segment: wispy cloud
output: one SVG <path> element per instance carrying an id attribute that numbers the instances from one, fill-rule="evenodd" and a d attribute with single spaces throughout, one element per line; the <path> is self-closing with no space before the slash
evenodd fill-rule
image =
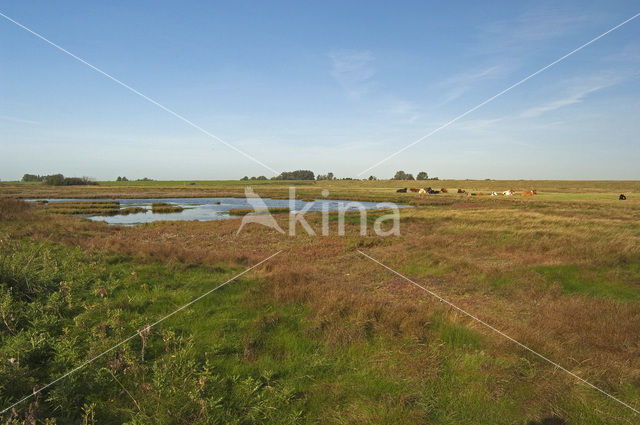
<path id="1" fill-rule="evenodd" d="M 506 67 L 499 65 L 494 65 L 486 68 L 465 71 L 448 77 L 435 84 L 435 87 L 445 90 L 442 103 L 448 103 L 460 97 L 484 80 L 488 80 L 502 76 L 507 73 Z"/>
<path id="2" fill-rule="evenodd" d="M 550 101 L 538 106 L 530 108 L 520 114 L 520 118 L 530 118 L 539 116 L 548 112 L 553 111 L 568 106 L 577 104 L 582 102 L 591 94 L 598 91 L 617 84 L 621 81 L 619 78 L 615 79 L 611 78 L 607 79 L 599 78 L 590 84 L 584 84 L 575 85 L 567 90 L 563 96 Z"/>
<path id="3" fill-rule="evenodd" d="M 41 123 L 39 122 L 10 116 L 0 115 L 0 120 L 6 121 L 23 124 L 35 125 L 39 125 Z"/>
<path id="4" fill-rule="evenodd" d="M 582 28 L 586 23 L 593 20 L 583 14 L 577 14 L 573 11 L 567 11 L 556 8 L 545 8 L 543 9 L 530 10 L 513 19 L 496 21 L 480 28 L 479 37 L 481 45 L 480 49 L 485 53 L 496 52 L 502 52 L 507 49 L 530 47 L 537 42 L 543 42 L 562 37 L 575 32 Z"/>
<path id="5" fill-rule="evenodd" d="M 373 64 L 375 59 L 372 53 L 367 50 L 337 50 L 329 53 L 329 57 L 331 61 L 331 74 L 345 91 L 350 98 L 358 99 L 368 93 L 374 86 L 372 79 L 375 73 L 375 68 Z"/>
<path id="6" fill-rule="evenodd" d="M 403 100 L 394 100 L 389 103 L 387 107 L 385 112 L 389 114 L 394 117 L 398 117 L 410 123 L 415 122 L 421 115 L 419 107 L 415 103 Z"/>

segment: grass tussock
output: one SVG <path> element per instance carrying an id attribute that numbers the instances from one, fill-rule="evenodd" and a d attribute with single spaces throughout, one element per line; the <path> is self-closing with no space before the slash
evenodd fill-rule
<path id="1" fill-rule="evenodd" d="M 48 213 L 68 215 L 115 215 L 119 213 L 120 209 L 120 205 L 118 201 L 63 201 L 61 202 L 49 202 L 41 206 L 42 210 Z"/>
<path id="2" fill-rule="evenodd" d="M 290 209 L 286 207 L 273 207 L 257 211 L 257 214 L 278 214 L 289 213 Z M 228 211 L 229 215 L 238 216 L 242 216 L 253 213 L 256 213 L 256 210 L 248 208 L 233 208 Z"/>
<path id="3" fill-rule="evenodd" d="M 128 207 L 120 209 L 119 214 L 121 215 L 125 215 L 141 213 L 146 213 L 147 209 L 143 207 Z"/>
<path id="4" fill-rule="evenodd" d="M 152 203 L 152 213 L 177 213 L 181 212 L 185 209 L 184 208 L 178 205 L 162 202 L 156 202 Z"/>

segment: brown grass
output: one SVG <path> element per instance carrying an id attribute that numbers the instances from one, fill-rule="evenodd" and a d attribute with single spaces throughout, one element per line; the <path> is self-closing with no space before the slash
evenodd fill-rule
<path id="1" fill-rule="evenodd" d="M 28 213 L 32 207 L 28 203 L 21 200 L 13 199 L 4 199 L 0 198 L 0 220 L 13 220 L 25 217 Z"/>
<path id="2" fill-rule="evenodd" d="M 401 367 L 427 380 L 440 372 L 436 352 L 420 348 L 433 335 L 434 317 L 442 316 L 483 336 L 482 349 L 505 364 L 518 364 L 522 367 L 486 370 L 496 394 L 512 391 L 522 384 L 534 386 L 541 405 L 552 410 L 556 399 L 569 393 L 576 398 L 602 401 L 600 394 L 584 390 L 571 378 L 482 326 L 436 302 L 432 297 L 356 253 L 360 249 L 432 290 L 597 385 L 636 404 L 639 400 L 628 399 L 640 386 L 640 301 L 625 296 L 640 291 L 640 201 L 625 201 L 557 199 L 541 196 L 519 199 L 438 195 L 416 200 L 417 208 L 402 210 L 401 237 L 383 238 L 358 235 L 356 227 L 347 226 L 347 236 L 338 238 L 334 227 L 329 237 L 310 237 L 300 229 L 295 239 L 252 223 L 236 236 L 239 220 L 200 222 L 162 222 L 128 229 L 61 217 L 12 229 L 12 237 L 49 238 L 89 249 L 186 264 L 254 264 L 281 248 L 286 252 L 266 264 L 262 272 L 268 283 L 256 289 L 255 295 L 281 303 L 303 304 L 309 308 L 309 334 L 338 348 L 347 347 L 376 335 L 405 341 L 412 354 Z M 613 292 L 595 293 L 567 292 L 562 279 L 547 281 L 539 267 L 576 266 L 585 285 L 603 280 Z M 623 409 L 611 404 L 606 413 L 615 418 L 624 417 Z M 309 221 L 317 231 L 320 226 L 320 214 L 308 215 Z M 286 230 L 285 217 L 276 218 Z M 250 343 L 245 354 L 252 356 Z M 12 200 L 14 208 L 24 208 Z"/>

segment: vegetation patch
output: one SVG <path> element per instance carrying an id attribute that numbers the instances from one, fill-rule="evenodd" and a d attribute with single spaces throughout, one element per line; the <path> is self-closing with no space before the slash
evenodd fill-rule
<path id="1" fill-rule="evenodd" d="M 438 334 L 441 340 L 455 348 L 470 348 L 477 349 L 481 348 L 481 343 L 482 339 L 479 333 L 463 325 L 451 321 L 446 318 L 440 313 L 437 313 L 433 315 L 431 324 Z"/>
<path id="2" fill-rule="evenodd" d="M 185 209 L 184 208 L 178 205 L 162 202 L 156 202 L 152 203 L 152 213 L 177 213 L 181 212 Z"/>
<path id="3" fill-rule="evenodd" d="M 72 215 L 116 215 L 120 213 L 120 206 L 119 201 L 73 201 L 49 202 L 42 205 L 42 210 L 49 213 Z"/>
<path id="4" fill-rule="evenodd" d="M 15 199 L 0 199 L 0 220 L 8 220 L 17 219 L 23 217 L 30 210 L 31 206 L 26 202 L 21 200 Z"/>
<path id="5" fill-rule="evenodd" d="M 146 213 L 148 209 L 141 207 L 128 207 L 120 209 L 119 214 L 122 215 L 126 215 L 140 213 Z"/>
<path id="6" fill-rule="evenodd" d="M 534 268 L 545 280 L 549 284 L 555 284 L 559 285 L 563 293 L 577 293 L 595 297 L 607 298 L 624 301 L 628 300 L 632 300 L 640 298 L 640 288 L 632 286 L 627 280 L 620 276 L 609 276 L 605 269 L 587 266 L 569 265 L 555 265 L 553 266 L 541 266 Z M 631 267 L 627 267 L 624 274 L 631 281 L 636 281 L 640 276 L 640 267 L 636 265 Z"/>
<path id="7" fill-rule="evenodd" d="M 271 207 L 273 208 L 262 209 L 256 210 L 248 208 L 235 208 L 229 209 L 228 214 L 236 216 L 243 216 L 251 213 L 264 214 L 271 213 L 269 214 L 274 214 L 289 213 L 290 209 L 286 207 Z"/>

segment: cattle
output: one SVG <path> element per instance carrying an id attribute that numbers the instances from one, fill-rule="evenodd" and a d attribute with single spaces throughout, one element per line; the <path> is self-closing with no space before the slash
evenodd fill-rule
<path id="1" fill-rule="evenodd" d="M 418 188 L 410 188 L 409 190 L 412 192 L 419 192 L 420 189 Z"/>
<path id="2" fill-rule="evenodd" d="M 427 193 L 432 194 L 438 194 L 441 192 L 437 190 L 429 190 L 429 192 Z"/>
<path id="3" fill-rule="evenodd" d="M 514 194 L 516 192 L 512 189 L 510 189 L 501 193 L 505 196 L 510 196 Z"/>
<path id="4" fill-rule="evenodd" d="M 626 200 L 627 198 L 624 194 L 620 194 L 619 199 L 620 200 Z"/>
<path id="5" fill-rule="evenodd" d="M 523 196 L 533 196 L 538 192 L 534 189 L 530 190 L 532 191 L 523 192 L 522 195 Z"/>
<path id="6" fill-rule="evenodd" d="M 418 193 L 421 194 L 425 194 L 427 193 L 426 190 L 421 188 Z"/>
<path id="7" fill-rule="evenodd" d="M 395 192 L 398 193 L 407 193 L 407 188 L 401 188 L 403 189 L 399 189 Z"/>
<path id="8" fill-rule="evenodd" d="M 496 196 L 499 194 L 497 192 L 493 192 L 492 191 L 491 196 Z"/>
<path id="9" fill-rule="evenodd" d="M 446 188 L 442 188 L 441 191 L 443 193 L 448 193 L 448 190 Z"/>
<path id="10" fill-rule="evenodd" d="M 457 193 L 459 194 L 463 194 L 467 192 L 466 191 L 462 189 L 457 189 Z"/>

